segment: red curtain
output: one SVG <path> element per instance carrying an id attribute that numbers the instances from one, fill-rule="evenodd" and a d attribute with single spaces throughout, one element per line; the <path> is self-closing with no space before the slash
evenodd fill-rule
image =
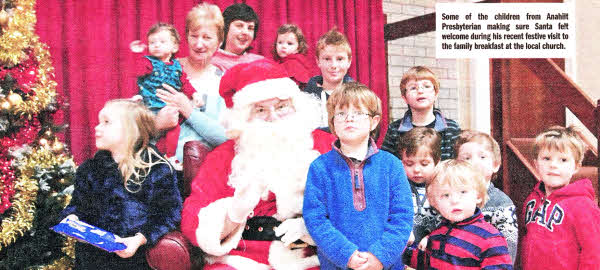
<path id="1" fill-rule="evenodd" d="M 92 156 L 96 150 L 94 142 L 94 128 L 98 121 L 97 114 L 107 100 L 116 98 L 131 97 L 136 93 L 135 81 L 131 78 L 133 57 L 129 50 L 129 42 L 138 39 L 144 39 L 147 29 L 158 20 L 174 24 L 184 40 L 185 14 L 200 1 L 144 0 L 122 0 L 102 1 L 80 0 L 43 0 L 36 3 L 37 20 L 36 31 L 42 41 L 50 47 L 56 77 L 58 94 L 69 105 L 57 119 L 69 125 L 64 137 L 78 163 Z M 261 21 L 253 52 L 269 57 L 278 26 L 284 23 L 295 23 L 301 27 L 311 48 L 309 55 L 314 59 L 314 45 L 320 36 L 334 26 L 347 36 L 353 50 L 352 65 L 349 70 L 349 75 L 373 89 L 383 101 L 383 118 L 380 142 L 387 126 L 387 84 L 383 33 L 384 17 L 382 10 L 382 1 L 320 0 L 307 1 L 301 0 L 249 0 L 244 2 L 253 7 Z M 233 3 L 242 1 L 223 0 L 210 2 L 218 5 L 222 10 Z M 177 56 L 186 56 L 187 45 L 184 41 Z"/>

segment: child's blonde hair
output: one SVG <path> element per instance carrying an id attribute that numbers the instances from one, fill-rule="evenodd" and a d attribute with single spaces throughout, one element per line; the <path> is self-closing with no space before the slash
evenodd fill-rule
<path id="1" fill-rule="evenodd" d="M 185 24 L 185 33 L 187 37 L 191 31 L 195 31 L 202 23 L 215 26 L 217 30 L 217 35 L 219 43 L 223 42 L 224 38 L 224 20 L 221 12 L 218 6 L 204 2 L 197 5 L 192 8 L 188 13 L 186 17 Z"/>
<path id="2" fill-rule="evenodd" d="M 559 126 L 552 126 L 536 136 L 533 148 L 533 154 L 537 159 L 539 152 L 546 149 L 549 150 L 555 150 L 566 154 L 568 149 L 573 156 L 573 158 L 577 165 L 581 165 L 583 160 L 586 149 L 585 145 L 581 137 L 578 129 L 574 126 L 565 127 Z"/>
<path id="3" fill-rule="evenodd" d="M 436 94 L 439 93 L 439 89 L 440 85 L 439 81 L 434 73 L 429 68 L 422 66 L 414 66 L 404 73 L 401 80 L 400 85 L 401 95 L 406 97 L 406 90 L 407 92 L 406 86 L 409 81 L 413 80 L 417 81 L 422 80 L 429 80 L 433 84 L 434 88 Z"/>
<path id="4" fill-rule="evenodd" d="M 461 132 L 456 140 L 454 148 L 455 152 L 458 155 L 460 147 L 464 144 L 468 143 L 473 142 L 477 143 L 485 147 L 485 149 L 492 153 L 492 158 L 495 165 L 499 165 L 501 161 L 501 153 L 499 145 L 495 139 L 486 133 L 474 130 L 463 130 Z"/>
<path id="5" fill-rule="evenodd" d="M 180 37 L 178 33 L 178 32 L 173 25 L 166 23 L 162 22 L 158 22 L 150 27 L 146 36 L 147 37 L 148 37 L 153 34 L 157 33 L 161 31 L 165 31 L 169 32 L 169 33 L 173 39 L 177 47 L 179 46 L 180 42 Z"/>
<path id="6" fill-rule="evenodd" d="M 334 120 L 336 107 L 343 108 L 348 107 L 352 104 L 353 106 L 358 108 L 362 105 L 367 110 L 370 117 L 381 116 L 382 112 L 382 108 L 381 101 L 378 96 L 365 85 L 357 82 L 353 82 L 343 83 L 341 88 L 334 91 L 333 92 L 327 101 L 328 123 L 331 131 L 333 135 L 338 136 L 335 132 L 335 127 Z M 371 132 L 371 136 L 373 137 L 378 133 L 379 125 Z"/>
<path id="7" fill-rule="evenodd" d="M 440 161 L 441 157 L 441 137 L 438 132 L 431 128 L 423 127 L 415 127 L 398 138 L 398 156 L 401 157 L 403 152 L 405 152 L 405 155 L 410 156 L 416 155 L 423 146 L 428 151 L 434 162 L 435 165 Z"/>
<path id="8" fill-rule="evenodd" d="M 337 47 L 343 49 L 347 54 L 350 61 L 352 58 L 352 51 L 349 43 L 347 38 L 340 32 L 334 27 L 319 38 L 316 47 L 316 57 L 319 58 L 320 53 L 325 47 L 329 45 Z"/>
<path id="9" fill-rule="evenodd" d="M 304 36 L 301 29 L 297 25 L 293 24 L 284 24 L 279 27 L 277 31 L 277 35 L 274 41 L 273 46 L 271 53 L 276 60 L 280 58 L 277 52 L 277 36 L 288 33 L 293 33 L 297 39 L 298 45 L 297 50 L 299 54 L 306 54 L 308 49 L 308 45 Z"/>
<path id="10" fill-rule="evenodd" d="M 141 190 L 141 186 L 153 165 L 161 163 L 169 164 L 164 157 L 163 157 L 150 146 L 151 140 L 157 136 L 158 132 L 153 115 L 143 104 L 126 99 L 116 99 L 107 102 L 104 107 L 117 114 L 121 114 L 119 118 L 123 124 L 123 130 L 122 134 L 125 138 L 126 143 L 123 146 L 125 150 L 124 158 L 118 164 L 119 169 L 124 179 L 124 187 L 130 192 L 135 193 Z"/>
<path id="11" fill-rule="evenodd" d="M 466 186 L 470 186 L 474 189 L 481 201 L 477 206 L 481 208 L 484 206 L 488 199 L 487 190 L 487 184 L 483 175 L 468 162 L 454 159 L 449 159 L 441 162 L 437 165 L 431 178 L 426 181 L 426 193 L 430 201 L 433 201 L 431 196 L 433 196 L 432 190 L 435 185 L 447 185 L 451 187 Z"/>

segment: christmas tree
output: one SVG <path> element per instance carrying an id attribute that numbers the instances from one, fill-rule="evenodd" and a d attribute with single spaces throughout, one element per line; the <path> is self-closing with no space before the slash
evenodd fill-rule
<path id="1" fill-rule="evenodd" d="M 65 104 L 56 96 L 56 84 L 48 50 L 33 31 L 36 21 L 34 5 L 36 0 L 0 0 L 2 4 L 0 14 L 0 269 L 66 269 L 71 268 L 74 256 L 73 241 L 54 232 L 49 229 L 58 222 L 59 214 L 70 198 L 70 192 L 75 170 L 75 165 L 65 146 L 57 137 L 61 127 L 54 122 L 53 115 Z"/>

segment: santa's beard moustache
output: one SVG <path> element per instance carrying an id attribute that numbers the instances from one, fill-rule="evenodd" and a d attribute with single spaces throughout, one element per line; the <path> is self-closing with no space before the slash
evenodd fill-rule
<path id="1" fill-rule="evenodd" d="M 302 119 L 302 114 L 294 113 L 283 119 L 272 122 L 256 120 L 246 124 L 236 143 L 235 149 L 236 153 L 231 166 L 232 172 L 229 178 L 229 184 L 235 188 L 257 181 L 263 181 L 271 191 L 273 182 L 278 182 L 292 184 L 296 183 L 303 188 L 309 164 L 320 154 L 313 149 L 313 144 L 312 132 L 314 128 L 314 122 Z"/>

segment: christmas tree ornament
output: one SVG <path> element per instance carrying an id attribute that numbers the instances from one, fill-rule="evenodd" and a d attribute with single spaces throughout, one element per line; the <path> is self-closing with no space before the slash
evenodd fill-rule
<path id="1" fill-rule="evenodd" d="M 4 28 L 5 27 L 8 25 L 9 20 L 9 16 L 8 12 L 6 12 L 3 8 L 0 12 L 0 27 Z"/>
<path id="2" fill-rule="evenodd" d="M 48 140 L 46 138 L 42 138 L 39 140 L 39 144 L 45 147 L 48 147 Z"/>
<path id="3" fill-rule="evenodd" d="M 64 146 L 61 142 L 56 139 L 55 140 L 52 146 L 52 150 L 56 153 L 60 153 L 64 150 Z M 63 180 L 62 178 L 61 180 Z M 60 183 L 60 180 L 59 181 Z"/>
<path id="4" fill-rule="evenodd" d="M 18 106 L 23 100 L 21 96 L 19 94 L 12 92 L 8 95 L 7 99 L 10 104 L 14 106 Z"/>
<path id="5" fill-rule="evenodd" d="M 7 100 L 2 100 L 0 104 L 0 108 L 2 108 L 4 110 L 9 110 L 11 107 L 11 103 Z"/>

